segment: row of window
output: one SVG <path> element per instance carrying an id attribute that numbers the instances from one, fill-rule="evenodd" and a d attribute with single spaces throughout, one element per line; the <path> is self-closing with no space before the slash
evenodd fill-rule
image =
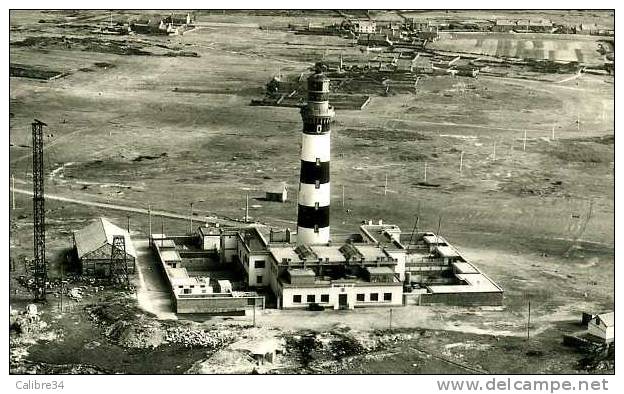
<path id="1" fill-rule="evenodd" d="M 358 293 L 356 296 L 356 300 L 359 302 L 366 302 L 366 294 L 362 293 Z M 379 301 L 379 293 L 371 293 L 368 301 L 374 302 Z M 316 303 L 316 296 L 312 294 L 306 296 L 306 303 Z M 322 294 L 320 297 L 320 303 L 329 303 L 329 294 Z M 383 293 L 383 301 L 392 301 L 392 293 Z M 302 303 L 302 295 L 293 295 L 293 303 Z"/>
<path id="2" fill-rule="evenodd" d="M 323 303 L 329 303 L 329 294 L 322 294 L 320 298 L 320 302 Z M 307 295 L 306 298 L 306 302 L 309 303 L 315 303 L 316 301 L 316 296 L 314 295 Z M 302 296 L 300 295 L 293 295 L 293 303 L 301 303 L 302 301 Z"/>

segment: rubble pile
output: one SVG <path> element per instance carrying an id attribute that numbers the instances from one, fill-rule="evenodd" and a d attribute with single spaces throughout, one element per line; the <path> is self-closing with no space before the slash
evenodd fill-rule
<path id="1" fill-rule="evenodd" d="M 215 349 L 223 347 L 234 340 L 234 334 L 230 331 L 220 330 L 208 331 L 191 327 L 174 326 L 166 330 L 164 334 L 164 340 L 168 343 L 181 345 L 186 348 L 201 347 Z"/>
<path id="2" fill-rule="evenodd" d="M 29 304 L 23 312 L 10 308 L 10 330 L 18 334 L 19 336 L 24 337 L 35 336 L 43 331 L 47 327 L 47 323 L 40 319 L 40 315 L 35 304 Z"/>
<path id="3" fill-rule="evenodd" d="M 141 349 L 156 348 L 165 342 L 165 335 L 160 325 L 156 322 L 150 322 L 142 321 L 139 323 L 131 323 L 124 321 L 120 321 L 108 327 L 104 332 L 107 337 L 115 341 L 121 346 L 134 349 Z"/>

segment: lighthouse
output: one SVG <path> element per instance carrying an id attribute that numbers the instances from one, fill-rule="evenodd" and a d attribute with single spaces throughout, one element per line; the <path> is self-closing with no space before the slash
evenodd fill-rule
<path id="1" fill-rule="evenodd" d="M 298 197 L 297 242 L 301 244 L 327 244 L 330 239 L 330 142 L 331 124 L 335 115 L 333 107 L 328 102 L 330 81 L 318 67 L 316 72 L 308 78 L 308 100 L 306 105 L 300 109 L 303 125 L 301 159 L 301 170 Z"/>

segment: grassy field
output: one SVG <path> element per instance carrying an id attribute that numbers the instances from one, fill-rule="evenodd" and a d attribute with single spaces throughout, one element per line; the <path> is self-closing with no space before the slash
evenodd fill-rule
<path id="1" fill-rule="evenodd" d="M 433 44 L 432 48 L 463 53 L 471 53 L 481 55 L 530 59 L 558 61 L 576 61 L 582 63 L 601 64 L 603 60 L 601 55 L 597 52 L 600 37 L 572 35 L 550 34 L 477 33 L 444 33 L 442 39 Z"/>
<path id="2" fill-rule="evenodd" d="M 467 324 L 486 330 L 496 321 L 508 321 L 510 332 L 522 336 L 527 293 L 535 298 L 535 321 L 542 333 L 580 317 L 580 312 L 612 309 L 614 300 L 614 92 L 613 77 L 590 75 L 537 75 L 528 73 L 514 78 L 423 78 L 414 93 L 374 97 L 364 111 L 338 111 L 332 137 L 332 233 L 336 239 L 355 230 L 362 219 L 380 219 L 410 231 L 418 214 L 421 228 L 436 230 L 441 217 L 441 233 L 506 290 L 505 311 L 483 311 L 479 316 L 448 310 L 435 312 L 453 324 Z M 268 183 L 287 181 L 292 200 L 284 204 L 253 200 L 252 217 L 270 225 L 296 227 L 296 201 L 293 196 L 298 181 L 301 120 L 297 109 L 249 106 L 276 72 L 299 74 L 324 56 L 335 61 L 340 53 L 358 54 L 338 37 L 296 36 L 284 31 L 262 31 L 256 27 L 274 20 L 269 16 L 209 14 L 198 17 L 198 29 L 176 37 L 130 36 L 126 40 L 152 55 L 126 55 L 102 52 L 102 46 L 10 46 L 10 62 L 71 73 L 54 81 L 10 78 L 10 170 L 19 188 L 31 188 L 30 123 L 33 117 L 47 122 L 45 149 L 46 192 L 85 200 L 187 213 L 190 201 L 205 200 L 194 205 L 199 218 L 208 215 L 239 218 L 244 214 L 245 193 L 260 199 Z M 99 215 L 110 216 L 123 227 L 126 214 L 48 201 L 48 251 L 55 260 L 71 245 L 71 232 Z M 53 23 L 37 23 L 52 15 L 26 11 L 12 13 L 11 43 L 39 36 L 95 37 L 78 28 L 60 28 Z M 540 54 L 523 42 L 500 38 L 441 40 L 435 45 L 493 51 L 492 55 L 547 56 L 548 43 Z M 19 195 L 12 228 L 12 257 L 32 256 L 30 201 Z M 590 41 L 562 41 L 561 57 L 573 56 L 577 47 L 589 58 Z M 131 218 L 133 229 L 147 234 L 147 218 L 134 214 Z M 189 223 L 166 219 L 167 232 L 182 232 Z M 199 57 L 162 56 L 166 51 L 195 51 Z M 305 17 L 280 16 L 279 22 L 306 21 Z M 63 14 L 53 14 L 54 19 L 79 23 Z M 198 89 L 201 93 L 174 93 L 173 89 Z M 426 162 L 427 181 L 439 187 L 422 187 Z M 346 198 L 343 209 L 341 198 L 344 185 Z M 386 175 L 389 191 L 382 193 Z M 543 337 L 550 344 L 556 336 Z M 463 151 L 463 169 L 458 170 Z"/>

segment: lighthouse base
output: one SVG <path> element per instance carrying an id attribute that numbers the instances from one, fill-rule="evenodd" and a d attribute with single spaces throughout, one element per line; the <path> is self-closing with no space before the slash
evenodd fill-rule
<path id="1" fill-rule="evenodd" d="M 323 244 L 327 244 L 330 239 L 330 227 L 319 228 L 318 231 L 308 228 L 298 226 L 297 231 L 297 244 L 315 245 Z"/>

